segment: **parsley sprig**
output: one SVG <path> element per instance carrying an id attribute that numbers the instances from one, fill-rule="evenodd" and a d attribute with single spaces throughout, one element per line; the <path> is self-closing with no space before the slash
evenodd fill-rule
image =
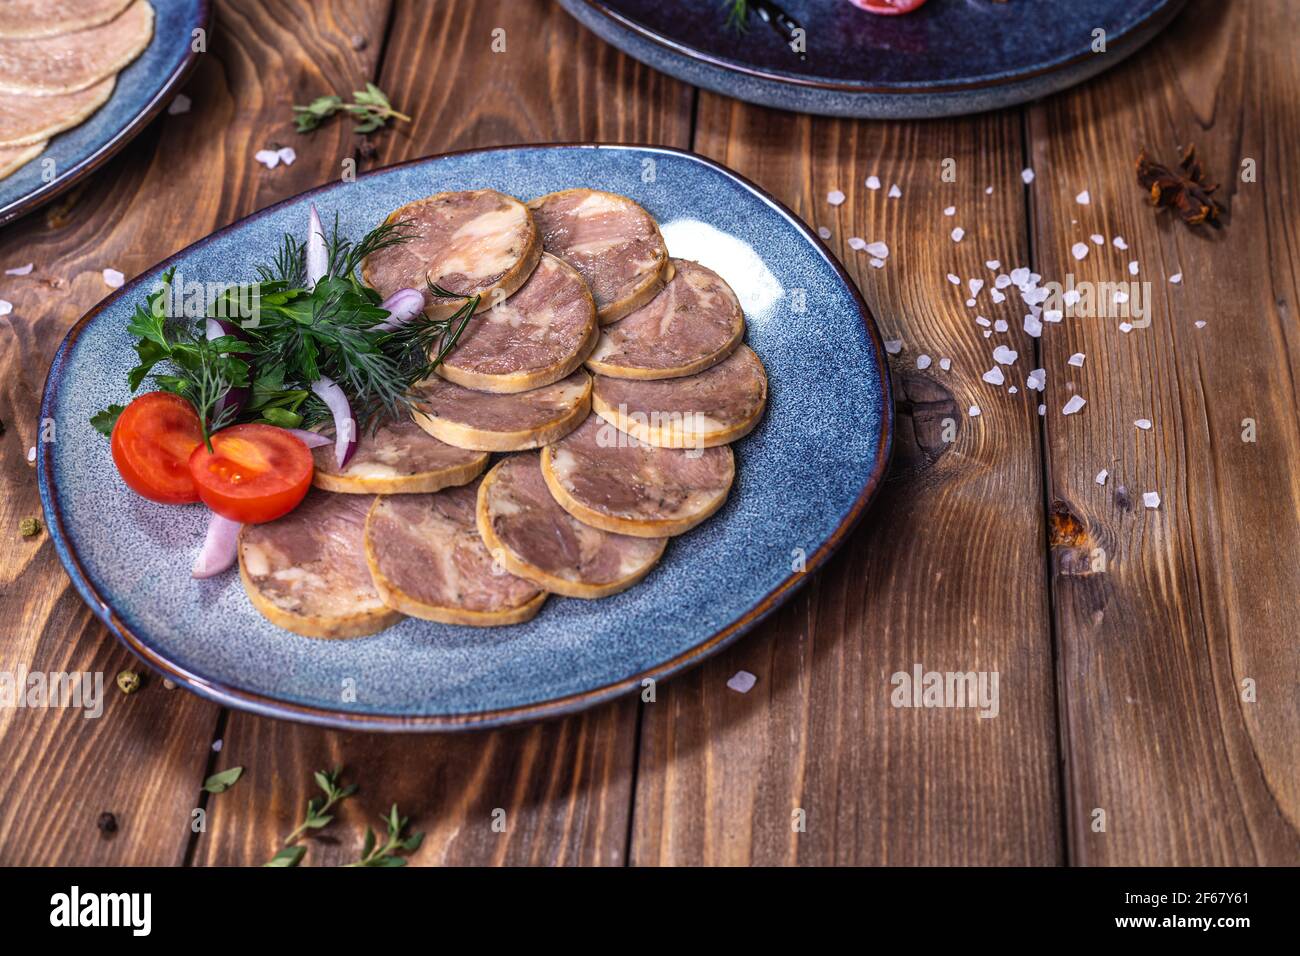
<path id="1" fill-rule="evenodd" d="M 366 82 L 366 89 L 353 92 L 354 102 L 347 103 L 338 95 L 320 96 L 307 105 L 294 105 L 293 110 L 297 133 L 306 133 L 315 130 L 329 117 L 342 111 L 357 120 L 353 130 L 359 134 L 369 133 L 383 126 L 391 119 L 409 122 L 411 118 L 393 108 L 386 94 L 372 83 Z"/>

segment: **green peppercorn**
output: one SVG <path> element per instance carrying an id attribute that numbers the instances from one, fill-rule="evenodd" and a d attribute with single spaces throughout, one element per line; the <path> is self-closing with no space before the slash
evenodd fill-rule
<path id="1" fill-rule="evenodd" d="M 30 538 L 40 534 L 42 526 L 39 518 L 33 517 L 29 517 L 21 519 L 19 528 L 21 536 L 25 538 Z"/>
<path id="2" fill-rule="evenodd" d="M 143 682 L 140 674 L 129 670 L 124 670 L 117 675 L 116 680 L 117 685 L 123 694 L 131 694 L 137 691 Z"/>

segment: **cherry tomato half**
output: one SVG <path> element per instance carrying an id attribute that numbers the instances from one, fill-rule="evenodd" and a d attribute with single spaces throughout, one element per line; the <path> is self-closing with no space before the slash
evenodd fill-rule
<path id="1" fill-rule="evenodd" d="M 926 0 L 850 0 L 854 5 L 872 13 L 886 15 L 895 15 L 908 13 L 922 5 Z"/>
<path id="2" fill-rule="evenodd" d="M 314 468 L 311 452 L 302 441 L 283 429 L 261 424 L 243 424 L 224 429 L 211 435 L 212 453 L 201 443 L 189 457 L 189 469 L 201 499 L 211 510 L 226 518 L 244 523 L 260 523 L 273 520 L 293 510 L 303 499 L 311 484 Z"/>
<path id="3" fill-rule="evenodd" d="M 127 486 L 149 500 L 169 504 L 191 503 L 200 499 L 187 462 L 194 449 L 202 441 L 199 417 L 190 403 L 175 394 L 158 391 L 144 394 L 134 399 L 120 415 L 111 433 L 111 452 L 118 470 Z"/>

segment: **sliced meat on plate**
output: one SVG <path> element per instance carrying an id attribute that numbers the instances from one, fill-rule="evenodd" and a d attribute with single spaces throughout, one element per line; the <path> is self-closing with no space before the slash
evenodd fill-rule
<path id="1" fill-rule="evenodd" d="M 592 351 L 598 335 L 595 306 L 585 282 L 573 268 L 554 256 L 546 254 L 525 284 L 514 295 L 471 320 L 452 351 L 437 368 L 438 374 L 450 381 L 472 389 L 501 393 L 523 392 L 559 381 L 574 372 Z"/>
<path id="2" fill-rule="evenodd" d="M 405 287 L 424 290 L 427 309 L 434 318 L 449 316 L 463 305 L 463 298 L 437 296 L 428 290 L 429 283 L 458 296 L 481 296 L 479 311 L 487 309 L 519 289 L 535 269 L 542 252 L 540 234 L 527 207 L 515 198 L 490 189 L 439 193 L 402 206 L 385 220 L 390 224 L 400 223 L 410 240 L 378 250 L 363 260 L 362 273 L 368 283 L 385 297 Z"/>
<path id="3" fill-rule="evenodd" d="M 35 0 L 4 0 L 0 5 L 0 38 L 28 38 L 48 36 L 88 29 L 114 19 L 127 7 L 131 0 Z"/>
<path id="4" fill-rule="evenodd" d="M 38 38 L 0 38 L 0 92 L 43 95 L 64 94 L 87 88 L 115 74 L 132 61 L 148 46 L 153 34 L 154 10 L 146 0 L 136 0 L 114 19 L 85 30 Z"/>
<path id="5" fill-rule="evenodd" d="M 481 451 L 508 451 L 535 448 L 561 437 L 581 424 L 590 411 L 591 377 L 580 369 L 561 381 L 525 392 L 510 394 L 497 394 L 471 390 L 436 377 L 424 381 L 415 390 L 415 421 L 433 436 L 456 447 Z"/>
<path id="6" fill-rule="evenodd" d="M 467 485 L 425 495 L 380 496 L 372 506 L 366 525 L 365 550 L 374 582 L 386 605 L 405 614 L 443 623 L 482 626 L 516 624 L 533 618 L 546 599 L 547 593 L 526 580 L 509 573 L 493 561 L 476 528 L 477 482 Z"/>
<path id="7" fill-rule="evenodd" d="M 732 442 L 749 433 L 760 420 L 766 403 L 768 385 L 765 370 L 757 355 L 743 344 L 722 362 L 698 374 L 681 378 L 646 381 L 594 376 L 591 408 L 596 414 L 622 431 L 646 443 L 667 448 L 705 448 Z"/>
<path id="8" fill-rule="evenodd" d="M 384 604 L 373 582 L 365 556 L 364 537 L 366 518 L 374 499 L 355 495 L 339 495 L 313 489 L 296 510 L 270 523 L 245 526 L 240 533 L 238 548 L 241 580 L 254 607 L 275 625 L 309 637 L 344 638 L 373 634 L 396 623 L 403 616 Z"/>
<path id="9" fill-rule="evenodd" d="M 614 377 L 640 379 L 676 378 L 694 374 L 722 361 L 738 346 L 744 337 L 745 323 L 742 307 L 728 284 L 712 270 L 689 260 L 673 260 L 676 270 L 674 277 L 655 298 L 617 323 L 603 329 L 598 343 L 587 364 L 595 372 Z"/>
<path id="10" fill-rule="evenodd" d="M 47 141 L 40 141 L 35 143 L 25 145 L 8 147 L 0 147 L 0 179 L 5 178 L 41 154 L 47 145 Z"/>
<path id="11" fill-rule="evenodd" d="M 608 533 L 579 521 L 559 507 L 546 485 L 536 452 L 507 457 L 492 468 L 480 483 L 477 505 L 478 530 L 490 553 L 509 571 L 555 593 L 578 598 L 599 598 L 622 591 L 643 578 L 659 560 L 666 546 L 667 538 L 647 538 Z"/>
<path id="12" fill-rule="evenodd" d="M 116 83 L 116 77 L 110 77 L 84 89 L 70 93 L 39 97 L 21 94 L 8 94 L 0 97 L 0 146 L 7 147 L 38 143 L 62 131 L 78 125 L 98 109 L 111 95 Z"/>
<path id="13" fill-rule="evenodd" d="M 612 323 L 650 300 L 671 276 L 667 249 L 656 222 L 640 205 L 625 196 L 581 188 L 559 191 L 532 200 L 529 205 L 540 229 L 545 249 L 573 265 L 591 287 L 601 324 Z"/>
<path id="14" fill-rule="evenodd" d="M 313 485 L 326 491 L 350 494 L 400 494 L 436 492 L 444 488 L 465 484 L 480 475 L 489 463 L 489 454 L 454 447 L 438 440 L 411 420 L 382 425 L 372 433 L 364 433 L 359 438 L 353 455 L 344 468 L 339 469 L 333 444 L 312 449 L 315 466 Z"/>
<path id="15" fill-rule="evenodd" d="M 541 468 L 547 487 L 560 506 L 579 521 L 610 532 L 647 538 L 682 534 L 714 514 L 725 501 L 735 476 L 734 456 L 727 445 L 701 449 L 674 449 L 645 445 L 593 414 L 579 429 L 541 450 Z"/>

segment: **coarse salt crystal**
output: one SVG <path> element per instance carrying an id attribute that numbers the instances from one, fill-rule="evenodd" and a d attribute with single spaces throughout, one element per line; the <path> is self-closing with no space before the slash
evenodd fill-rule
<path id="1" fill-rule="evenodd" d="M 947 273 L 947 279 L 951 284 L 959 286 L 961 282 L 960 278 L 956 275 L 952 273 Z"/>
<path id="2" fill-rule="evenodd" d="M 1090 195 L 1088 190 L 1085 190 L 1076 195 L 1076 203 L 1082 205 L 1090 204 Z"/>
<path id="3" fill-rule="evenodd" d="M 1100 485 L 1104 485 L 1109 475 L 1108 469 L 1101 469 L 1095 477 L 1095 482 Z"/>
<path id="4" fill-rule="evenodd" d="M 1034 171 L 1030 168 L 1026 168 L 1021 171 L 1021 176 L 1023 183 L 1027 185 L 1033 182 L 1035 175 Z"/>
<path id="5" fill-rule="evenodd" d="M 903 340 L 885 340 L 884 344 L 887 354 L 899 354 L 903 347 Z"/>
<path id="6" fill-rule="evenodd" d="M 1159 508 L 1161 501 L 1158 492 L 1143 492 L 1143 500 L 1144 506 L 1149 509 L 1155 509 Z"/>
<path id="7" fill-rule="evenodd" d="M 1063 415 L 1069 415 L 1079 412 L 1086 404 L 1086 400 L 1080 396 L 1076 395 L 1071 397 L 1063 408 Z"/>
<path id="8" fill-rule="evenodd" d="M 827 227 L 823 226 L 818 228 L 818 234 L 821 239 L 826 240 L 830 239 L 832 234 L 831 230 Z"/>
<path id="9" fill-rule="evenodd" d="M 1124 304 L 1128 302 L 1130 297 L 1128 293 L 1122 290 L 1117 290 L 1114 294 L 1113 300 L 1117 304 Z"/>
<path id="10" fill-rule="evenodd" d="M 1129 274 L 1135 276 L 1139 274 L 1139 263 L 1136 259 L 1129 262 L 1127 267 Z"/>
<path id="11" fill-rule="evenodd" d="M 1015 363 L 1018 357 L 1018 353 L 1014 350 L 1004 345 L 998 345 L 993 352 L 993 358 L 999 365 L 1011 365 Z"/>
<path id="12" fill-rule="evenodd" d="M 991 195 L 994 191 L 992 186 L 988 186 L 985 190 L 985 194 L 987 195 Z"/>
<path id="13" fill-rule="evenodd" d="M 1025 332 L 1032 337 L 1036 338 L 1041 336 L 1042 330 L 1042 324 L 1040 319 L 1031 313 L 1024 316 L 1024 323 L 1023 327 Z"/>
<path id="14" fill-rule="evenodd" d="M 282 158 L 277 150 L 261 149 L 254 154 L 255 161 L 262 164 L 268 169 L 272 169 L 279 165 Z"/>
<path id="15" fill-rule="evenodd" d="M 990 290 L 990 297 L 993 303 L 1000 304 L 1006 300 L 1006 296 L 996 288 Z"/>
<path id="16" fill-rule="evenodd" d="M 1121 250 L 1125 250 L 1129 247 L 1126 241 L 1122 236 L 1116 236 L 1112 238 L 1112 243 L 1115 248 Z"/>
<path id="17" fill-rule="evenodd" d="M 1081 300 L 1081 293 L 1075 289 L 1064 291 L 1062 298 L 1063 303 L 1068 306 L 1076 305 Z"/>
<path id="18" fill-rule="evenodd" d="M 885 261 L 877 257 L 873 257 L 869 259 L 869 265 L 874 268 L 879 269 L 884 267 Z"/>
<path id="19" fill-rule="evenodd" d="M 169 105 L 167 112 L 170 115 L 178 115 L 188 113 L 191 108 L 192 102 L 190 98 L 183 94 L 178 94 Z"/>
<path id="20" fill-rule="evenodd" d="M 965 303 L 967 307 L 974 307 L 976 304 L 976 300 L 973 298 L 968 298 Z"/>
<path id="21" fill-rule="evenodd" d="M 1104 237 L 1100 234 L 1092 234 L 1090 237 L 1092 242 L 1096 245 L 1103 245 L 1105 241 Z"/>
<path id="22" fill-rule="evenodd" d="M 115 269 L 109 268 L 102 269 L 102 277 L 105 284 L 109 287 L 114 289 L 121 288 L 124 283 L 124 277 L 123 273 Z"/>
<path id="23" fill-rule="evenodd" d="M 1008 394 L 1018 394 L 1019 388 L 1013 385 L 1008 388 Z"/>
<path id="24" fill-rule="evenodd" d="M 1038 416 L 1045 416 L 1046 412 L 1046 404 L 1039 404 L 1037 410 Z"/>
<path id="25" fill-rule="evenodd" d="M 22 266 L 4 270 L 6 275 L 17 276 L 24 276 L 30 274 L 33 269 L 33 263 L 28 263 Z"/>
<path id="26" fill-rule="evenodd" d="M 1042 317 L 1043 321 L 1053 323 L 1060 323 L 1063 319 L 1063 310 L 1049 309 L 1044 311 Z"/>
<path id="27" fill-rule="evenodd" d="M 972 296 L 977 295 L 984 285 L 984 280 L 980 279 L 972 278 L 968 280 L 968 287 Z"/>
<path id="28" fill-rule="evenodd" d="M 881 187 L 881 183 L 878 177 L 874 175 L 872 175 L 866 178 L 865 184 L 868 189 L 875 190 L 879 190 Z"/>
<path id="29" fill-rule="evenodd" d="M 960 242 L 963 238 L 965 234 L 964 228 L 956 227 L 951 231 L 951 239 L 955 242 Z"/>
<path id="30" fill-rule="evenodd" d="M 1031 274 L 1030 270 L 1026 267 L 1019 267 L 1012 269 L 1010 275 L 1010 281 L 1019 287 L 1026 284 Z"/>
<path id="31" fill-rule="evenodd" d="M 1089 250 L 1087 245 L 1081 242 L 1078 242 L 1073 245 L 1071 249 L 1071 253 L 1076 260 L 1083 260 L 1087 255 Z"/>
<path id="32" fill-rule="evenodd" d="M 1010 275 L 1004 274 L 1000 274 L 995 277 L 994 284 L 994 289 L 1002 289 L 1011 285 L 1013 281 Z"/>
<path id="33" fill-rule="evenodd" d="M 31 446 L 28 450 L 27 456 L 27 460 L 29 463 L 35 461 L 37 452 L 36 446 Z"/>
<path id="34" fill-rule="evenodd" d="M 1068 360 L 1068 364 L 1075 367 L 1082 367 L 1085 362 L 1085 353 L 1074 353 Z"/>
<path id="35" fill-rule="evenodd" d="M 989 319 L 981 315 L 976 315 L 976 323 L 981 326 L 986 328 L 991 326 L 991 323 Z"/>
<path id="36" fill-rule="evenodd" d="M 992 271 L 997 271 L 1001 266 L 1000 261 L 995 259 L 985 261 L 986 267 Z"/>
<path id="37" fill-rule="evenodd" d="M 744 670 L 740 670 L 729 679 L 726 686 L 730 689 L 739 693 L 745 694 L 755 686 L 757 678 L 751 673 Z"/>
<path id="38" fill-rule="evenodd" d="M 926 370 L 931 364 L 932 360 L 930 356 L 926 354 L 922 354 L 917 356 L 916 367 L 920 370 Z"/>
<path id="39" fill-rule="evenodd" d="M 1127 334 L 1131 332 L 1133 328 L 1132 324 L 1127 322 L 1123 322 L 1119 324 L 1119 329 L 1122 333 Z"/>
<path id="40" fill-rule="evenodd" d="M 1005 382 L 1005 377 L 1000 367 L 995 366 L 983 374 L 982 379 L 987 383 L 1000 386 Z"/>
<path id="41" fill-rule="evenodd" d="M 868 243 L 865 247 L 865 251 L 876 258 L 884 259 L 888 258 L 890 251 L 886 243 L 879 241 Z"/>
<path id="42" fill-rule="evenodd" d="M 994 323 L 994 329 L 996 332 L 1003 333 L 1007 332 L 1009 328 L 1008 323 L 1002 319 L 997 319 Z"/>
<path id="43" fill-rule="evenodd" d="M 858 251 L 863 250 L 866 246 L 866 242 L 861 237 L 853 236 L 848 239 L 849 247 Z"/>
<path id="44" fill-rule="evenodd" d="M 897 184 L 892 184 L 887 195 L 891 198 L 901 198 L 902 193 Z"/>
<path id="45" fill-rule="evenodd" d="M 939 365 L 942 370 L 946 371 L 950 370 L 952 362 L 950 358 L 941 358 L 939 361 Z"/>
<path id="46" fill-rule="evenodd" d="M 1026 382 L 1027 387 L 1042 393 L 1045 387 L 1046 373 L 1045 369 L 1040 368 L 1031 371 L 1027 377 Z"/>
<path id="47" fill-rule="evenodd" d="M 1196 328 L 1202 328 L 1206 326 L 1206 322 L 1202 320 L 1199 320 L 1194 323 Z"/>
<path id="48" fill-rule="evenodd" d="M 1135 420 L 1134 424 L 1138 429 L 1145 430 L 1150 430 L 1152 427 L 1152 422 L 1148 419 L 1141 419 Z"/>
<path id="49" fill-rule="evenodd" d="M 976 405 L 970 405 L 968 412 L 969 417 L 975 417 L 980 416 L 981 412 L 980 408 Z"/>
<path id="50" fill-rule="evenodd" d="M 1168 281 L 1172 284 L 1180 284 L 1182 280 L 1182 272 L 1170 276 Z"/>
<path id="51" fill-rule="evenodd" d="M 12 303 L 7 300 L 0 299 L 0 316 L 4 316 L 12 313 L 13 307 Z"/>
<path id="52" fill-rule="evenodd" d="M 950 217 L 955 215 L 956 211 L 956 206 L 948 206 L 943 211 L 944 215 Z"/>
<path id="53" fill-rule="evenodd" d="M 827 202 L 833 206 L 838 206 L 842 204 L 846 198 L 844 193 L 839 190 L 832 190 L 827 195 Z"/>

